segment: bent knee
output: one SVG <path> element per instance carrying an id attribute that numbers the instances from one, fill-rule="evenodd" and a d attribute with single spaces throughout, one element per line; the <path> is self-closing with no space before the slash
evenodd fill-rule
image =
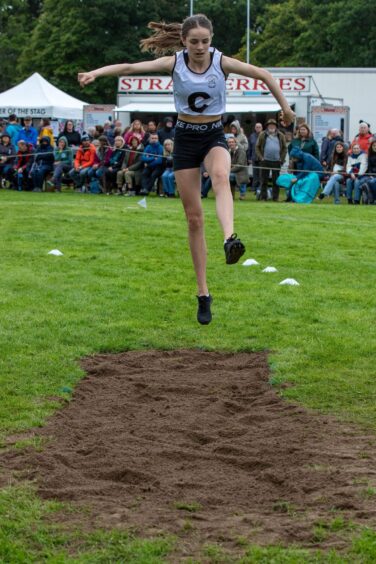
<path id="1" fill-rule="evenodd" d="M 229 171 L 227 168 L 223 168 L 215 171 L 211 174 L 211 180 L 214 187 L 216 186 L 227 185 L 229 182 Z"/>
<path id="2" fill-rule="evenodd" d="M 194 231 L 199 230 L 203 228 L 204 221 L 202 212 L 198 212 L 194 211 L 195 212 L 186 211 L 187 220 L 189 229 L 190 231 Z"/>

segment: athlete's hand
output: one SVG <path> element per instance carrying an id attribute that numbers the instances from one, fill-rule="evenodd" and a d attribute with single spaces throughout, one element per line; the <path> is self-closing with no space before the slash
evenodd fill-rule
<path id="1" fill-rule="evenodd" d="M 281 117 L 284 122 L 285 122 L 286 126 L 287 126 L 294 122 L 296 115 L 294 111 L 290 108 L 287 109 L 281 112 Z"/>
<path id="2" fill-rule="evenodd" d="M 94 72 L 86 72 L 82 73 L 78 73 L 78 81 L 81 87 L 84 87 L 89 84 L 95 81 L 96 76 L 92 73 Z"/>

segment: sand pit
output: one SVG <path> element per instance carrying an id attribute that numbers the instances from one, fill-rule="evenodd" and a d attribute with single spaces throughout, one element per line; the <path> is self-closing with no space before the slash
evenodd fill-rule
<path id="1" fill-rule="evenodd" d="M 82 364 L 88 374 L 75 389 L 72 401 L 50 418 L 46 426 L 34 433 L 50 439 L 41 453 L 30 448 L 21 452 L 9 451 L 1 455 L 0 464 L 10 472 L 16 469 L 22 478 L 35 479 L 41 496 L 85 505 L 93 509 L 84 516 L 90 526 L 124 527 L 136 530 L 142 537 L 162 532 L 177 534 L 182 540 L 176 558 L 198 554 L 203 544 L 217 542 L 235 553 L 239 550 L 239 537 L 261 544 L 292 543 L 307 547 L 346 547 L 346 535 L 334 534 L 320 540 L 315 537 L 314 526 L 320 519 L 327 522 L 339 515 L 362 524 L 375 525 L 374 499 L 363 494 L 366 486 L 375 486 L 376 437 L 361 432 L 353 426 L 340 424 L 331 418 L 315 414 L 282 399 L 270 384 L 266 354 L 241 353 L 237 354 L 183 350 L 179 351 L 142 351 L 111 355 L 98 355 L 84 360 Z"/>

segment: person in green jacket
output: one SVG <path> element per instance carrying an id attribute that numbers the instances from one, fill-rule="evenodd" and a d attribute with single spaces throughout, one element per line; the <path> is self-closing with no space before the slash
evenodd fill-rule
<path id="1" fill-rule="evenodd" d="M 55 186 L 55 191 L 61 192 L 62 177 L 64 173 L 68 173 L 72 167 L 73 154 L 72 149 L 68 144 L 67 138 L 63 136 L 59 138 L 57 148 L 54 149 L 54 156 L 55 160 L 54 165 L 54 172 L 52 180 L 48 183 Z"/>
<path id="2" fill-rule="evenodd" d="M 288 150 L 289 156 L 292 149 L 297 148 L 301 150 L 306 153 L 310 154 L 318 160 L 319 160 L 319 149 L 318 145 L 316 141 L 313 137 L 311 130 L 307 123 L 301 123 L 298 128 L 297 132 L 295 136 L 289 145 Z M 291 169 L 291 162 L 290 167 Z"/>

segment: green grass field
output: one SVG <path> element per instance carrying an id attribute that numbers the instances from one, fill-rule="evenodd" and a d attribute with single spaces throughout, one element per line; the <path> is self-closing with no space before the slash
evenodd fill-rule
<path id="1" fill-rule="evenodd" d="M 273 383 L 293 382 L 284 394 L 295 401 L 376 430 L 376 381 L 374 332 L 376 297 L 375 291 L 376 207 L 318 204 L 303 206 L 246 201 L 236 203 L 236 228 L 247 245 L 246 258 L 256 258 L 261 267 L 225 266 L 222 247 L 223 239 L 215 215 L 214 199 L 204 200 L 209 261 L 209 288 L 214 297 L 212 325 L 201 327 L 196 322 L 195 281 L 186 239 L 186 226 L 180 202 L 150 197 L 146 211 L 137 205 L 137 199 L 71 194 L 0 193 L 1 312 L 0 353 L 0 441 L 4 448 L 6 437 L 42 424 L 57 406 L 47 398 L 54 396 L 69 397 L 69 392 L 83 375 L 77 360 L 90 353 L 149 348 L 171 349 L 184 348 L 237 351 L 269 350 Z M 41 502 L 30 487 L 9 487 L 0 492 L 0 562 L 163 562 L 173 548 L 175 539 L 140 540 L 123 532 L 58 531 L 49 517 L 62 509 L 58 504 Z M 296 548 L 244 547 L 244 562 L 376 562 L 376 535 L 370 530 L 357 531 L 348 555 L 312 553 Z M 207 547 L 202 561 L 229 562 L 215 547 Z M 300 287 L 278 286 L 278 282 L 290 276 L 299 281 Z M 263 266 L 275 266 L 279 272 L 272 274 L 261 273 Z M 48 256 L 50 249 L 60 249 L 63 257 Z"/>

